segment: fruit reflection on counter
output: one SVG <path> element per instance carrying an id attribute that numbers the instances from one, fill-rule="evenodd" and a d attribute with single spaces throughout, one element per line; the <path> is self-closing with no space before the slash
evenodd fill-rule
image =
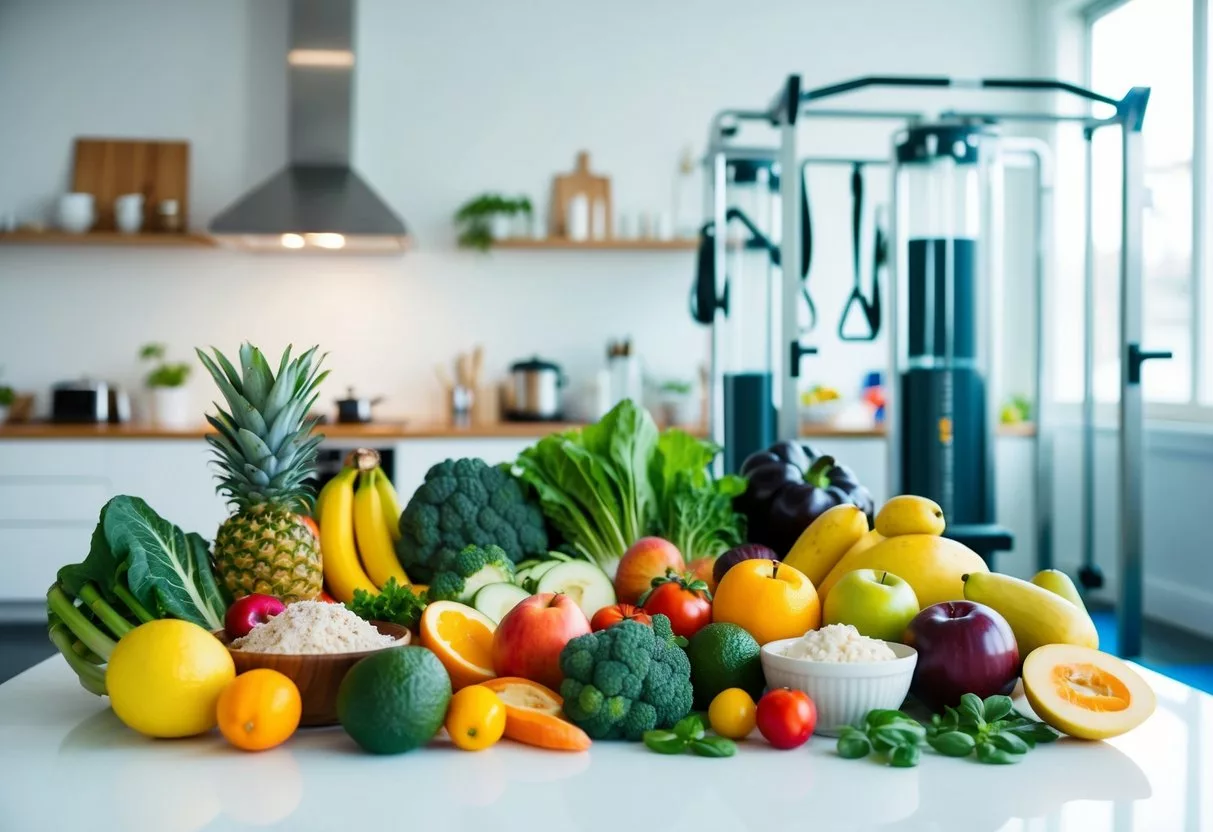
<path id="1" fill-rule="evenodd" d="M 1004 709 L 1003 695 L 1022 676 L 1027 699 L 1046 723 L 1077 738 L 1107 738 L 1139 725 L 1154 708 L 1153 692 L 1130 668 L 1098 651 L 1093 626 L 1072 583 L 1062 573 L 1042 572 L 1030 582 L 992 573 L 968 547 L 943 537 L 947 523 L 937 503 L 910 494 L 892 498 L 879 511 L 851 472 L 807 448 L 784 442 L 747 460 L 741 477 L 712 476 L 716 446 L 677 430 L 659 431 L 646 411 L 625 400 L 597 424 L 543 438 L 508 466 L 468 458 L 437 462 L 402 508 L 373 451 L 356 450 L 316 499 L 319 537 L 305 512 L 317 440 L 302 415 L 324 376 L 314 349 L 293 360 L 288 349 L 275 375 L 260 352 L 246 344 L 237 370 L 219 353 L 203 358 L 230 409 L 213 418 L 222 489 L 234 506 L 211 551 L 203 537 L 180 530 L 136 497 L 118 496 L 104 506 L 85 561 L 61 569 L 47 596 L 50 637 L 88 691 L 105 695 L 122 721 L 150 736 L 185 736 L 218 728 L 236 748 L 254 751 L 287 742 L 311 700 L 303 671 L 234 673 L 244 655 L 261 649 L 303 667 L 320 652 L 345 662 L 333 680 L 334 714 L 356 745 L 375 754 L 398 754 L 424 747 L 444 731 L 454 746 L 475 752 L 505 741 L 576 754 L 605 738 L 642 742 L 655 752 L 725 758 L 740 754 L 735 739 L 794 750 L 815 734 L 838 733 L 841 756 L 881 755 L 894 766 L 914 765 L 923 752 L 1015 763 L 1030 746 L 1053 738 L 1052 730 Z M 936 714 L 926 726 L 899 712 L 907 690 Z M 861 702 L 877 702 L 840 721 L 836 714 Z"/>

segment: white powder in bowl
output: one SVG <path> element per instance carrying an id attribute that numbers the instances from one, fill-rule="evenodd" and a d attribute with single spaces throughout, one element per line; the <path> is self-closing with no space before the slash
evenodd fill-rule
<path id="1" fill-rule="evenodd" d="M 300 601 L 287 606 L 283 612 L 256 626 L 246 636 L 231 641 L 231 648 L 249 652 L 279 654 L 332 654 L 378 650 L 395 644 L 398 639 L 380 633 L 373 625 L 351 612 L 342 605 L 316 601 Z"/>
<path id="2" fill-rule="evenodd" d="M 823 662 L 846 663 L 884 661 L 896 659 L 896 655 L 889 646 L 882 641 L 861 635 L 854 626 L 845 624 L 833 624 L 806 633 L 801 639 L 787 646 L 784 653 L 788 657 Z"/>

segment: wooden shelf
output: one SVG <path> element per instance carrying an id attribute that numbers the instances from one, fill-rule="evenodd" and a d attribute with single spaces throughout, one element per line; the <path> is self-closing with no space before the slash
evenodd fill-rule
<path id="1" fill-rule="evenodd" d="M 88 245 L 142 247 L 210 247 L 215 245 L 214 239 L 205 234 L 196 232 L 174 233 L 141 233 L 129 234 L 113 231 L 98 231 L 83 233 L 70 233 L 56 230 L 40 231 L 19 230 L 0 233 L 0 244 L 45 245 L 49 246 L 70 245 Z"/>
<path id="2" fill-rule="evenodd" d="M 698 241 L 693 239 L 658 240 L 654 239 L 620 239 L 577 241 L 561 238 L 536 239 L 528 238 L 514 238 L 492 242 L 493 249 L 569 250 L 651 251 L 689 251 L 697 249 Z"/>

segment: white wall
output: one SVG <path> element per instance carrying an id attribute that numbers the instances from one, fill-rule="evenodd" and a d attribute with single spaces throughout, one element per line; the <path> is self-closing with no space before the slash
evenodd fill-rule
<path id="1" fill-rule="evenodd" d="M 385 411 L 426 416 L 440 412 L 432 366 L 479 340 L 487 345 L 489 370 L 501 372 L 511 359 L 540 351 L 584 379 L 600 364 L 606 339 L 630 333 L 654 373 L 691 376 L 703 356 L 704 332 L 691 323 L 685 307 L 694 257 L 688 253 L 598 255 L 504 252 L 485 257 L 454 251 L 449 217 L 464 199 L 488 188 L 529 193 L 544 203 L 552 174 L 569 167 L 578 149 L 590 149 L 597 169 L 612 174 L 617 211 L 666 210 L 675 166 L 683 146 L 701 149 L 709 117 L 722 106 L 764 106 L 786 73 L 800 69 L 812 85 L 872 72 L 972 75 L 1025 74 L 1030 66 L 1030 23 L 1025 2 L 935 0 L 913 3 L 784 0 L 755 9 L 725 0 L 657 4 L 638 0 L 573 5 L 557 2 L 455 4 L 362 0 L 359 9 L 355 163 L 414 229 L 420 247 L 404 258 L 316 258 L 205 252 L 0 247 L 0 366 L 14 385 L 42 391 L 53 381 L 86 373 L 136 385 L 135 351 L 147 339 L 165 340 L 176 356 L 207 342 L 231 349 L 244 337 L 276 350 L 287 342 L 323 344 L 332 354 L 332 394 L 349 384 L 390 397 Z M 80 135 L 175 137 L 192 142 L 192 213 L 198 226 L 284 160 L 284 1 L 10 0 L 0 5 L 0 211 L 37 217 L 70 180 L 71 138 Z M 884 363 L 883 345 L 840 348 L 832 334 L 850 280 L 845 171 L 814 178 L 818 223 L 814 294 L 823 316 L 812 378 L 852 390 L 864 370 Z M 807 150 L 884 154 L 889 127 L 854 130 L 824 124 L 803 140 Z M 209 381 L 197 377 L 192 385 L 200 407 L 211 396 Z"/>

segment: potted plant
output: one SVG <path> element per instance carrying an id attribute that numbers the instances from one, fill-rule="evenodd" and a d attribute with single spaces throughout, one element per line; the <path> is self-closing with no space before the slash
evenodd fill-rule
<path id="1" fill-rule="evenodd" d="M 486 193 L 472 199 L 460 207 L 455 215 L 455 224 L 459 230 L 458 245 L 485 251 L 489 249 L 493 241 L 510 237 L 512 228 L 515 235 L 519 233 L 514 221 L 520 217 L 529 225 L 533 210 L 530 200 L 524 196 L 512 198 L 500 194 Z"/>
<path id="2" fill-rule="evenodd" d="M 9 410 L 16 398 L 15 391 L 11 386 L 0 384 L 0 425 L 4 424 L 7 420 Z"/>
<path id="3" fill-rule="evenodd" d="M 685 426 L 690 424 L 693 420 L 691 413 L 691 396 L 693 389 L 693 382 L 682 379 L 668 379 L 658 384 L 657 391 L 662 421 L 667 426 Z"/>
<path id="4" fill-rule="evenodd" d="M 165 360 L 166 348 L 164 344 L 150 343 L 142 347 L 139 354 L 141 360 L 154 363 L 144 382 L 150 391 L 151 419 L 153 424 L 168 428 L 186 428 L 192 425 L 194 418 L 185 384 L 191 371 L 190 365 L 184 362 L 173 363 Z"/>

